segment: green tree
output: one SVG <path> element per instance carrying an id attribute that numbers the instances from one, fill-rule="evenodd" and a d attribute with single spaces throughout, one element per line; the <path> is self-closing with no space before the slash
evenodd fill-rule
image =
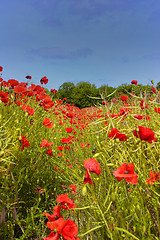
<path id="1" fill-rule="evenodd" d="M 73 95 L 73 91 L 75 87 L 74 83 L 70 82 L 64 82 L 59 88 L 57 93 L 57 97 L 62 99 L 65 98 L 66 98 L 68 103 L 74 103 Z"/>
<path id="2" fill-rule="evenodd" d="M 74 89 L 73 92 L 74 101 L 75 105 L 76 106 L 80 108 L 89 107 L 95 105 L 97 101 L 98 100 L 94 98 L 100 97 L 99 94 L 99 93 L 95 85 L 88 82 L 84 82 L 82 81 L 78 83 L 77 84 Z"/>

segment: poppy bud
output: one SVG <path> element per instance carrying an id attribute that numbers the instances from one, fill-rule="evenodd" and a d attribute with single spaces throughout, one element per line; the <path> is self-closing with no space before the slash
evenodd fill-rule
<path id="1" fill-rule="evenodd" d="M 139 132 L 139 128 L 136 128 L 136 131 Z"/>
<path id="2" fill-rule="evenodd" d="M 0 151 L 0 156 L 1 158 L 4 154 L 4 151 Z"/>
<path id="3" fill-rule="evenodd" d="M 135 233 L 136 231 L 136 226 L 133 226 L 133 229 Z"/>
<path id="4" fill-rule="evenodd" d="M 114 201 L 116 200 L 116 196 L 114 192 L 110 195 L 111 201 L 115 202 Z"/>
<path id="5" fill-rule="evenodd" d="M 21 137 L 20 135 L 19 140 L 22 140 L 22 136 Z"/>
<path id="6" fill-rule="evenodd" d="M 151 80 L 151 82 L 154 86 L 154 80 Z"/>
<path id="7" fill-rule="evenodd" d="M 82 189 L 82 195 L 85 196 L 87 192 L 87 188 L 85 184 L 84 187 Z"/>
<path id="8" fill-rule="evenodd" d="M 137 210 L 140 211 L 140 205 L 137 205 Z"/>
<path id="9" fill-rule="evenodd" d="M 117 137 L 116 140 L 117 143 L 120 142 L 120 141 Z"/>
<path id="10" fill-rule="evenodd" d="M 144 225 L 142 230 L 144 234 L 146 231 L 146 226 Z"/>

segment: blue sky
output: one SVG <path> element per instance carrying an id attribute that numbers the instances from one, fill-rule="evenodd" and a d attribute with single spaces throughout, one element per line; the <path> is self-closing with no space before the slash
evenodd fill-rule
<path id="1" fill-rule="evenodd" d="M 81 81 L 88 81 L 99 87 L 105 84 L 115 87 L 125 83 L 130 84 L 131 81 L 135 79 L 141 84 L 150 84 L 151 79 L 155 80 L 155 84 L 160 81 L 160 1 L 154 0 L 26 0 L 1 0 L 0 23 L 0 64 L 4 69 L 2 77 L 6 80 L 13 78 L 19 81 L 24 81 L 26 75 L 31 75 L 33 84 L 40 84 L 40 79 L 44 76 L 48 77 L 49 83 L 44 87 L 57 89 L 65 82 L 72 82 L 75 84 Z"/>

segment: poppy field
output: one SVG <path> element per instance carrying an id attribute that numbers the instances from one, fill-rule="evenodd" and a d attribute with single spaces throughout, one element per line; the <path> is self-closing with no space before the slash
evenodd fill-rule
<path id="1" fill-rule="evenodd" d="M 136 80 L 132 80 L 133 88 L 133 93 L 120 94 L 115 99 L 114 94 L 111 101 L 107 100 L 108 96 L 102 93 L 102 103 L 92 107 L 79 109 L 72 104 L 67 103 L 65 98 L 61 99 L 56 98 L 57 89 L 51 89 L 52 95 L 48 95 L 44 87 L 48 82 L 47 76 L 42 77 L 38 86 L 30 82 L 32 77 L 28 75 L 23 83 L 13 79 L 3 81 L 3 67 L 0 67 L 1 76 L 0 81 L 0 201 L 0 239 L 8 240 L 12 239 L 19 240 L 56 240 L 60 239 L 67 240 L 134 240 L 158 240 L 160 235 L 160 136 L 160 92 L 151 81 L 151 93 L 143 92 L 138 97 L 134 94 L 137 84 Z"/>

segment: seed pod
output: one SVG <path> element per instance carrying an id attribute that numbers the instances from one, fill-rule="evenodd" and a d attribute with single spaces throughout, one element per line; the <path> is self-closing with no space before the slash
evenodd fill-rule
<path id="1" fill-rule="evenodd" d="M 0 151 L 0 156 L 1 158 L 4 154 L 4 151 Z"/>
<path id="2" fill-rule="evenodd" d="M 110 199 L 114 202 L 116 200 L 116 196 L 114 192 L 112 194 L 111 192 Z"/>
<path id="3" fill-rule="evenodd" d="M 82 195 L 85 196 L 87 192 L 87 188 L 86 185 L 82 188 Z"/>

